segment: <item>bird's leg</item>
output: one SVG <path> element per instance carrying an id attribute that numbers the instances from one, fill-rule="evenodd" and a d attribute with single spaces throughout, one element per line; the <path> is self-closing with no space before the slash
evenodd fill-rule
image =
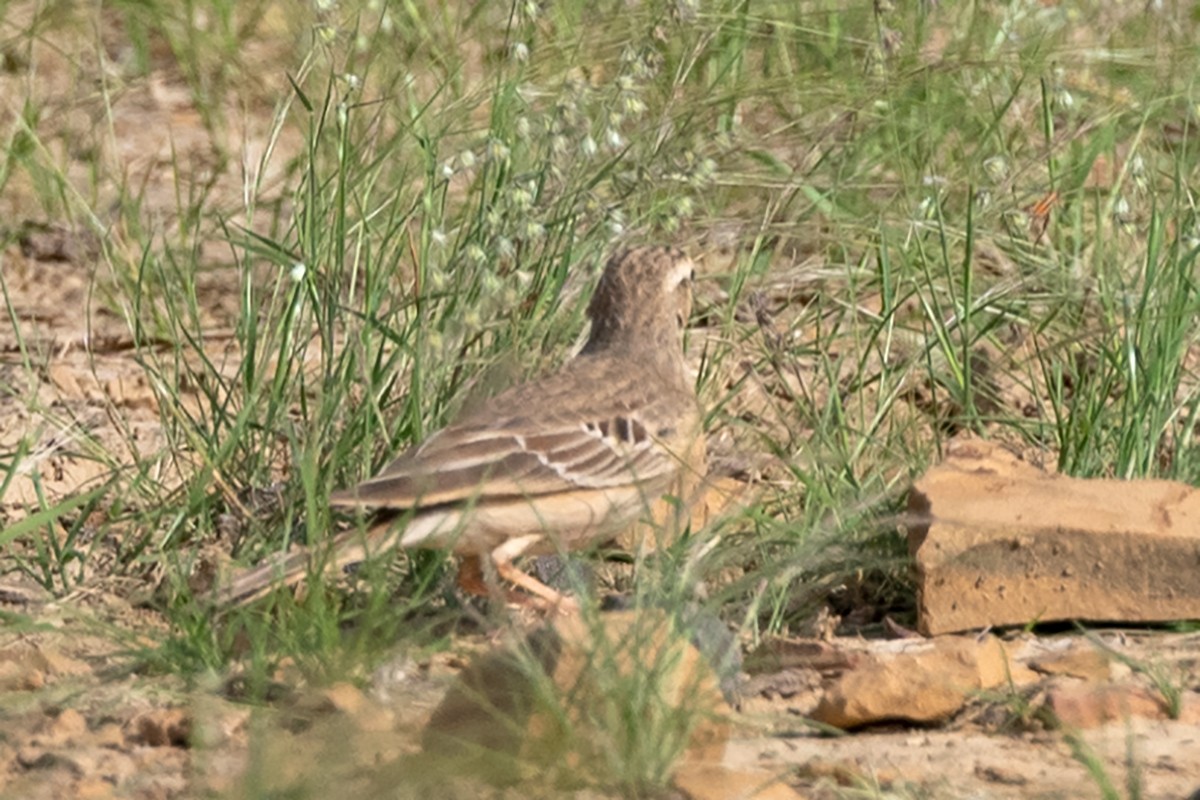
<path id="1" fill-rule="evenodd" d="M 515 606 L 527 606 L 538 599 L 518 590 L 500 586 L 498 579 L 498 572 L 488 563 L 485 568 L 484 557 L 471 554 L 460 556 L 457 584 L 460 590 L 471 596 L 488 598 L 489 600 Z"/>
<path id="2" fill-rule="evenodd" d="M 556 610 L 568 614 L 579 611 L 578 603 L 572 598 L 566 596 L 516 568 L 511 562 L 533 545 L 545 538 L 543 533 L 512 538 L 492 551 L 491 558 L 497 573 L 504 580 L 528 592 L 544 603 L 547 610 Z"/>

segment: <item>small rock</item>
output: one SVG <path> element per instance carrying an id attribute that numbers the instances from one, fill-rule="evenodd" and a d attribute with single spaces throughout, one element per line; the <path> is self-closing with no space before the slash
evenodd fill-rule
<path id="1" fill-rule="evenodd" d="M 96 778 L 85 778 L 74 785 L 74 799 L 79 800 L 104 800 L 115 796 L 113 784 L 105 780 Z"/>
<path id="2" fill-rule="evenodd" d="M 716 764 L 688 763 L 680 767 L 673 777 L 673 785 L 690 800 L 802 800 L 802 796 L 789 786 L 778 780 L 774 774 L 763 770 L 735 769 Z"/>
<path id="3" fill-rule="evenodd" d="M 613 753 L 626 752 L 654 741 L 687 743 L 681 761 L 721 761 L 729 734 L 728 711 L 715 676 L 697 649 L 673 628 L 667 614 L 654 608 L 600 614 L 598 618 L 564 617 L 535 633 L 518 650 L 491 653 L 469 664 L 431 718 L 424 737 L 426 763 L 442 759 L 458 774 L 481 774 L 499 783 L 518 779 L 528 768 L 553 781 L 557 777 L 586 782 L 590 775 L 605 781 Z M 658 737 L 638 744 L 630 737 Z M 630 714 L 640 715 L 637 724 L 631 724 Z"/>
<path id="4" fill-rule="evenodd" d="M 35 648 L 41 663 L 42 667 L 49 676 L 57 676 L 61 675 L 76 676 L 92 673 L 92 667 L 84 661 L 66 655 L 56 648 L 40 645 Z"/>
<path id="5" fill-rule="evenodd" d="M 1155 719 L 1167 719 L 1167 708 L 1161 696 L 1141 686 L 1125 684 L 1121 685 L 1104 685 L 1062 686 L 1054 687 L 1048 692 L 1045 707 L 1062 726 L 1085 729 L 1098 727 L 1106 723 L 1136 717 Z"/>
<path id="6" fill-rule="evenodd" d="M 152 411 L 157 411 L 157 398 L 153 391 L 143 377 L 137 376 L 136 378 L 114 377 L 105 382 L 104 389 L 107 396 L 114 404 L 134 409 L 142 409 Z"/>
<path id="7" fill-rule="evenodd" d="M 18 748 L 16 755 L 16 762 L 25 769 L 42 769 L 51 766 L 57 762 L 54 755 L 41 747 L 28 745 Z"/>
<path id="8" fill-rule="evenodd" d="M 75 675 L 87 672 L 88 667 L 80 662 L 63 655 L 54 648 L 46 647 L 31 641 L 20 641 L 0 650 L 0 690 L 25 691 L 40 689 L 50 677 L 63 674 Z"/>
<path id="9" fill-rule="evenodd" d="M 880 785 L 886 785 L 892 780 L 876 776 L 872 770 L 872 774 L 866 774 L 861 765 L 849 760 L 830 761 L 818 757 L 810 760 L 798 769 L 798 776 L 804 778 L 807 782 L 820 781 L 831 782 L 841 787 L 849 787 L 863 784 L 870 780 L 874 780 Z"/>
<path id="10" fill-rule="evenodd" d="M 1017 771 L 1006 767 L 994 765 L 977 765 L 975 769 L 975 775 L 985 781 L 1002 785 L 1019 786 L 1028 784 L 1028 778 Z"/>
<path id="11" fill-rule="evenodd" d="M 363 692 L 351 683 L 339 682 L 323 690 L 322 696 L 329 710 L 353 715 L 361 711 L 367 705 L 367 699 Z"/>
<path id="12" fill-rule="evenodd" d="M 0 691 L 35 691 L 42 688 L 45 684 L 45 675 L 43 671 L 26 661 L 0 661 Z"/>
<path id="13" fill-rule="evenodd" d="M 41 730 L 35 737 L 36 743 L 45 746 L 61 746 L 74 740 L 87 731 L 87 722 L 81 713 L 71 707 L 63 710 L 55 717 L 42 726 Z"/>
<path id="14" fill-rule="evenodd" d="M 863 657 L 861 653 L 850 651 L 831 642 L 813 639 L 801 639 L 782 637 L 773 637 L 767 639 L 745 658 L 744 670 L 752 675 L 780 672 L 784 670 L 800 668 L 818 671 L 823 673 L 840 672 L 855 668 Z"/>
<path id="15" fill-rule="evenodd" d="M 812 717 L 818 721 L 841 728 L 853 728 L 884 721 L 899 720 L 926 723 L 944 720 L 960 709 L 974 692 L 1012 682 L 1018 684 L 1028 681 L 1027 670 L 1011 661 L 1003 644 L 994 637 L 989 636 L 980 641 L 967 637 L 948 637 L 920 642 L 901 641 L 911 646 L 899 652 L 875 652 L 856 668 L 847 672 L 828 686 Z"/>
<path id="16" fill-rule="evenodd" d="M 1108 655 L 1094 647 L 1076 646 L 1063 653 L 1056 653 L 1033 659 L 1029 663 L 1029 667 L 1037 672 L 1049 675 L 1065 675 L 1093 682 L 1107 682 L 1111 677 L 1111 660 Z"/>
<path id="17" fill-rule="evenodd" d="M 50 365 L 47 370 L 47 378 L 58 390 L 63 397 L 71 399 L 80 399 L 85 395 L 76 375 L 77 368 L 69 364 L 57 362 Z"/>

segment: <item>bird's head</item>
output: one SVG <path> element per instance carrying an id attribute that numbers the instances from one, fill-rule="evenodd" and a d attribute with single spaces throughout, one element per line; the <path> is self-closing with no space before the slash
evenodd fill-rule
<path id="1" fill-rule="evenodd" d="M 691 311 L 694 264 L 680 249 L 668 246 L 643 246 L 622 251 L 610 257 L 588 308 L 592 326 L 586 352 L 616 347 L 672 347 L 677 354 L 682 342 L 682 335 Z"/>

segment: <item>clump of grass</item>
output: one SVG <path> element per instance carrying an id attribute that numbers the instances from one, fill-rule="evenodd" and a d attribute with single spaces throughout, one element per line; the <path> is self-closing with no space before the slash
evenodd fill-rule
<path id="1" fill-rule="evenodd" d="M 1137 800 L 1143 796 L 1141 771 L 1134 748 L 1135 739 L 1131 732 L 1127 737 L 1127 750 L 1125 764 L 1126 773 L 1125 792 L 1121 792 L 1113 781 L 1109 767 L 1079 733 L 1069 731 L 1065 737 L 1073 758 L 1083 766 L 1104 800 L 1119 800 L 1124 797 L 1130 800 Z"/>

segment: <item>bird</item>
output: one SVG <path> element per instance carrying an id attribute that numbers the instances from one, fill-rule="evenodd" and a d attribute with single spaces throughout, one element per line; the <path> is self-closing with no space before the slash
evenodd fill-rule
<path id="1" fill-rule="evenodd" d="M 334 537 L 323 558 L 306 548 L 284 553 L 238 575 L 214 592 L 219 603 L 239 605 L 255 600 L 278 586 L 298 584 L 317 568 L 331 575 L 397 547 L 448 550 L 462 557 L 461 585 L 480 593 L 481 566 L 489 564 L 500 578 L 523 592 L 508 592 L 510 601 L 522 597 L 536 605 L 561 606 L 565 596 L 513 565 L 523 555 L 559 554 L 605 543 L 636 523 L 687 472 L 703 471 L 703 466 L 688 462 L 703 451 L 702 411 L 684 355 L 684 335 L 691 308 L 695 263 L 674 246 L 641 246 L 617 251 L 607 262 L 587 308 L 590 330 L 583 349 L 556 373 L 515 386 L 487 400 L 395 459 L 373 478 L 331 494 L 330 505 L 376 515 L 366 530 L 349 530 Z"/>

